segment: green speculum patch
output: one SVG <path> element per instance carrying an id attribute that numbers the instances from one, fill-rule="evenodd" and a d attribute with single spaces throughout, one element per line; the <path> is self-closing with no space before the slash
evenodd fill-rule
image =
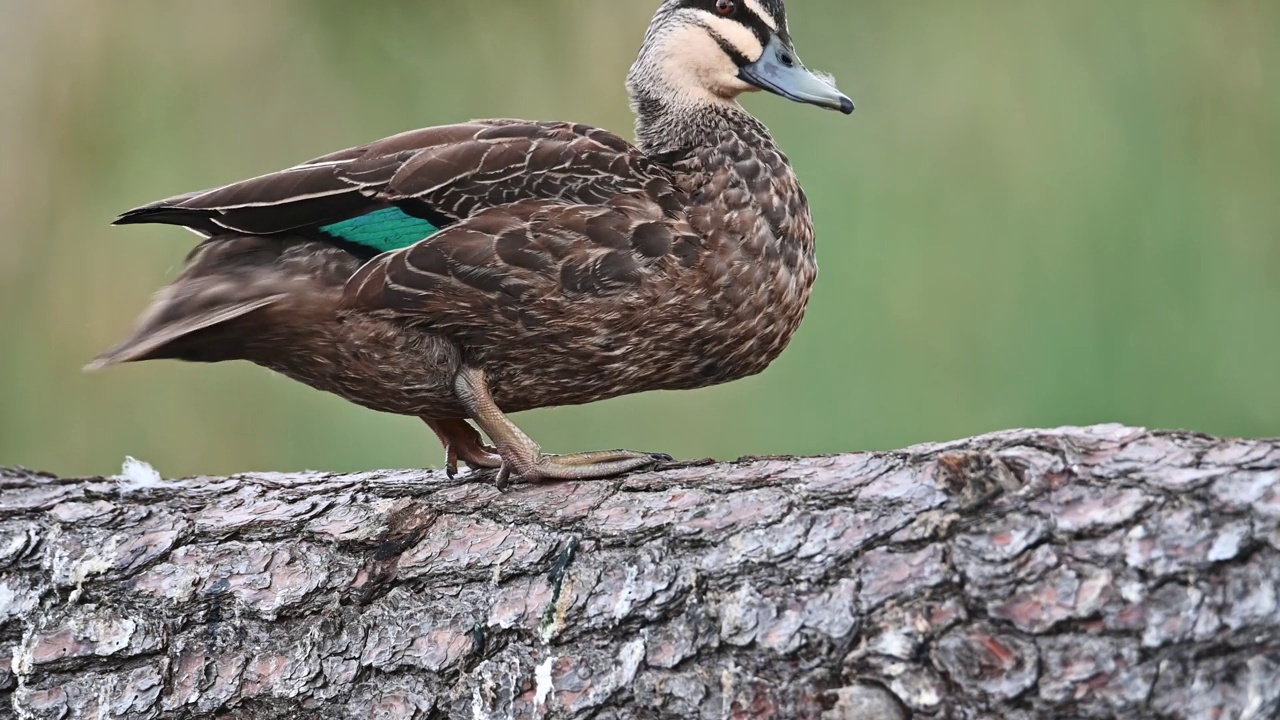
<path id="1" fill-rule="evenodd" d="M 436 233 L 440 229 L 430 222 L 410 215 L 397 208 L 386 208 L 321 227 L 320 230 L 336 238 L 381 252 L 385 252 L 407 247 Z"/>

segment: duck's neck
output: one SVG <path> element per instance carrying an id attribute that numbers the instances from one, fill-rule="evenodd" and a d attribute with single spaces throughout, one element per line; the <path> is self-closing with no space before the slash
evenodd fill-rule
<path id="1" fill-rule="evenodd" d="M 633 88 L 631 95 L 632 105 L 637 117 L 636 126 L 637 144 L 642 151 L 651 156 L 680 156 L 702 148 L 719 146 L 731 139 L 762 149 L 774 150 L 776 146 L 766 127 L 735 101 L 715 98 L 683 97 L 675 94 L 637 90 Z"/>

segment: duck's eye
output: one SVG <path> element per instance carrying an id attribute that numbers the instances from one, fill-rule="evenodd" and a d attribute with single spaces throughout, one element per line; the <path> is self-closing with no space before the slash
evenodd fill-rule
<path id="1" fill-rule="evenodd" d="M 716 0 L 715 8 L 718 13 L 723 16 L 730 16 L 736 11 L 737 7 L 735 0 Z"/>

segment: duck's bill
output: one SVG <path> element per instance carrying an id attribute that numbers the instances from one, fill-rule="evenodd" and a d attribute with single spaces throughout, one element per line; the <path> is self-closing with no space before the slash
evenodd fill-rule
<path id="1" fill-rule="evenodd" d="M 771 39 L 759 61 L 740 67 L 739 74 L 741 79 L 762 89 L 796 102 L 815 105 L 839 111 L 849 115 L 855 110 L 853 101 L 838 90 L 834 85 L 805 68 L 792 48 L 776 34 Z"/>

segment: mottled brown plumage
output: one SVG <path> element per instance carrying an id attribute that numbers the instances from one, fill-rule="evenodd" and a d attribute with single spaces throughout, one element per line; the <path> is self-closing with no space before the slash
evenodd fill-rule
<path id="1" fill-rule="evenodd" d="M 814 233 L 804 192 L 767 130 L 733 100 L 754 74 L 781 73 L 781 89 L 762 79 L 762 86 L 798 100 L 852 110 L 846 97 L 810 84 L 793 93 L 784 80 L 804 67 L 770 59 L 770 53 L 792 54 L 780 2 L 745 1 L 727 17 L 715 0 L 668 0 L 658 12 L 628 83 L 638 115 L 638 147 L 605 130 L 567 123 L 491 120 L 418 130 L 322 157 L 287 170 L 204 192 L 173 197 L 126 213 L 117 222 L 180 224 L 205 236 L 179 277 L 160 294 L 131 337 L 95 364 L 165 358 L 198 361 L 248 360 L 372 409 L 424 418 L 447 447 L 449 459 L 537 478 L 604 476 L 653 462 L 648 454 L 624 452 L 547 457 L 502 414 L 532 408 L 583 403 L 646 390 L 697 388 L 760 373 L 783 350 L 802 319 L 815 276 Z M 381 211 L 409 226 L 439 231 L 381 254 L 360 234 L 335 224 Z M 476 420 L 498 447 L 485 447 L 465 420 Z"/>

